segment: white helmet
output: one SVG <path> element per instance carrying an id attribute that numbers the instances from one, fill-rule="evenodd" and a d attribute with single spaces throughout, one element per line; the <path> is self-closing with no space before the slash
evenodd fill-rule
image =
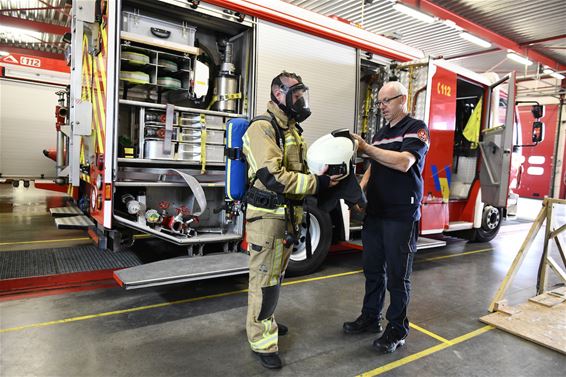
<path id="1" fill-rule="evenodd" d="M 311 173 L 316 175 L 320 175 L 328 164 L 328 170 L 323 174 L 332 175 L 341 175 L 340 179 L 347 177 L 350 171 L 351 160 L 355 153 L 357 145 L 351 138 L 347 129 L 335 130 L 330 134 L 325 135 L 316 140 L 308 149 L 307 154 L 307 164 Z"/>

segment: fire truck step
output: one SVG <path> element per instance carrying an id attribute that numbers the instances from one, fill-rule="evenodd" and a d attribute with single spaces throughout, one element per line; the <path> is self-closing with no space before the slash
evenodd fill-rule
<path id="1" fill-rule="evenodd" d="M 112 253 L 92 245 L 61 248 L 36 249 L 32 250 L 20 250 L 8 252 L 0 252 L 0 280 L 36 277 L 114 269 L 125 268 L 139 265 L 142 263 L 139 257 L 130 251 Z"/>
<path id="2" fill-rule="evenodd" d="M 431 238 L 419 237 L 417 241 L 417 250 L 419 250 L 438 247 L 442 247 L 446 245 L 446 242 L 441 240 L 433 239 Z M 352 240 L 347 242 L 361 246 L 362 246 L 362 241 L 360 240 Z"/>
<path id="3" fill-rule="evenodd" d="M 58 229 L 87 229 L 92 226 L 94 226 L 94 224 L 88 217 L 84 215 L 74 216 L 56 218 L 55 223 Z"/>
<path id="4" fill-rule="evenodd" d="M 417 250 L 427 249 L 432 248 L 438 247 L 442 247 L 446 245 L 446 242 L 442 240 L 432 239 L 431 238 L 419 237 L 417 240 Z"/>
<path id="5" fill-rule="evenodd" d="M 65 206 L 67 207 L 62 207 L 50 208 L 50 212 L 52 216 L 57 217 L 74 216 L 79 215 L 83 215 L 83 213 L 78 207 L 74 206 Z"/>
<path id="6" fill-rule="evenodd" d="M 248 273 L 248 264 L 249 256 L 243 253 L 224 253 L 193 257 L 186 257 L 176 258 L 155 262 L 121 270 L 115 271 L 114 276 L 115 280 L 125 289 L 135 289 L 177 283 L 208 279 L 219 277 L 244 274 Z"/>

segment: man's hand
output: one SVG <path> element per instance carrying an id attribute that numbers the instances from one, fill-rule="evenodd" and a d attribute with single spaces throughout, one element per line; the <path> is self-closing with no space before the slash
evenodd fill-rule
<path id="1" fill-rule="evenodd" d="M 365 209 L 361 207 L 357 204 L 356 204 L 351 208 L 355 211 L 359 213 L 363 213 L 365 210 Z"/>
<path id="2" fill-rule="evenodd" d="M 358 144 L 358 150 L 363 153 L 363 151 L 364 153 L 369 145 L 362 137 L 356 134 L 350 133 L 350 134 Z"/>
<path id="3" fill-rule="evenodd" d="M 339 178 L 343 177 L 341 176 L 343 175 L 332 175 L 334 176 L 330 176 L 330 181 L 329 188 L 336 186 L 339 182 Z"/>
<path id="4" fill-rule="evenodd" d="M 341 175 L 332 175 L 334 176 L 329 176 L 330 180 L 329 185 L 328 187 L 330 188 L 335 186 L 339 183 L 339 179 L 343 176 Z M 318 174 L 316 175 L 327 175 L 324 173 L 326 173 L 329 167 L 328 165 L 325 165 L 321 172 Z"/>

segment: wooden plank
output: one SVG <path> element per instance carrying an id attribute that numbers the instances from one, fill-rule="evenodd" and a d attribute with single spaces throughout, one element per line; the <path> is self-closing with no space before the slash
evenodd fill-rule
<path id="1" fill-rule="evenodd" d="M 538 272 L 537 281 L 537 294 L 542 294 L 545 290 L 547 278 L 547 269 L 548 265 L 547 260 L 550 239 L 549 236 L 551 232 L 552 226 L 552 220 L 553 204 L 546 197 L 543 207 L 546 207 L 546 225 L 543 252 L 540 263 Z"/>
<path id="2" fill-rule="evenodd" d="M 538 304 L 542 305 L 546 307 L 553 307 L 559 304 L 560 304 L 566 300 L 565 298 L 558 297 L 550 295 L 548 293 L 544 293 L 536 296 L 528 299 L 530 300 L 528 301 Z"/>
<path id="3" fill-rule="evenodd" d="M 182 44 L 149 37 L 142 36 L 134 33 L 122 31 L 120 35 L 122 39 L 153 46 L 161 48 L 164 48 L 194 55 L 198 55 L 201 53 L 199 48 Z"/>
<path id="4" fill-rule="evenodd" d="M 558 264 L 552 257 L 548 256 L 547 258 L 547 262 L 550 267 L 561 279 L 565 284 L 566 282 L 566 273 Z"/>
<path id="5" fill-rule="evenodd" d="M 550 308 L 530 302 L 528 302 L 515 307 L 518 312 L 511 316 L 507 314 L 498 312 L 490 314 L 480 318 L 480 321 L 494 326 L 502 330 L 531 341 L 559 352 L 566 355 L 566 303 L 562 303 Z"/>
<path id="6" fill-rule="evenodd" d="M 506 331 L 512 334 L 549 348 L 566 355 L 566 302 L 550 308 L 530 302 L 527 302 L 516 307 L 520 311 L 514 315 L 510 316 L 506 314 L 497 312 L 481 317 L 480 321 L 494 326 L 501 330 Z"/>
<path id="7" fill-rule="evenodd" d="M 511 306 L 507 305 L 503 305 L 499 307 L 498 307 L 497 311 L 508 315 L 515 315 L 521 312 L 521 310 L 516 307 Z"/>
<path id="8" fill-rule="evenodd" d="M 566 255 L 564 251 L 558 238 L 557 236 L 554 240 L 558 249 L 559 253 L 560 256 L 564 265 L 566 266 Z"/>
<path id="9" fill-rule="evenodd" d="M 546 206 L 543 206 L 539 212 L 536 219 L 532 225 L 511 266 L 503 281 L 499 287 L 488 309 L 491 313 L 495 311 L 496 303 L 502 300 L 505 293 L 515 274 L 519 269 L 528 250 L 532 244 L 543 223 L 546 216 Z"/>
<path id="10" fill-rule="evenodd" d="M 566 223 L 559 228 L 558 229 L 551 232 L 550 237 L 550 238 L 554 238 L 558 236 L 558 234 L 566 230 Z"/>

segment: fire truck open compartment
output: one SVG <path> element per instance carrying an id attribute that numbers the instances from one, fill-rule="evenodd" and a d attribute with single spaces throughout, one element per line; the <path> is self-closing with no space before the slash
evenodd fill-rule
<path id="1" fill-rule="evenodd" d="M 251 84 L 253 31 L 249 24 L 235 21 L 233 14 L 223 14 L 220 10 L 197 13 L 187 8 L 180 12 L 178 7 L 139 1 L 126 1 L 120 11 L 120 27 L 117 62 L 121 63 L 116 80 L 118 118 L 115 139 L 115 188 L 113 196 L 113 217 L 120 226 L 151 234 L 177 244 L 198 245 L 200 252 L 206 243 L 222 243 L 221 249 L 233 249 L 242 235 L 243 221 L 236 210 L 227 209 L 224 199 L 224 168 L 225 124 L 231 117 L 247 117 L 250 110 L 248 106 Z M 192 214 L 201 210 L 195 199 L 195 189 L 203 190 L 207 208 L 196 217 Z M 192 177 L 196 180 L 191 186 L 182 174 Z"/>
<path id="2" fill-rule="evenodd" d="M 457 80 L 456 101 L 456 116 L 454 138 L 454 146 L 450 188 L 450 200 L 464 200 L 468 198 L 472 184 L 477 175 L 477 168 L 479 153 L 478 145 L 471 142 L 464 136 L 464 131 L 473 112 L 484 95 L 484 88 L 459 76 Z"/>

